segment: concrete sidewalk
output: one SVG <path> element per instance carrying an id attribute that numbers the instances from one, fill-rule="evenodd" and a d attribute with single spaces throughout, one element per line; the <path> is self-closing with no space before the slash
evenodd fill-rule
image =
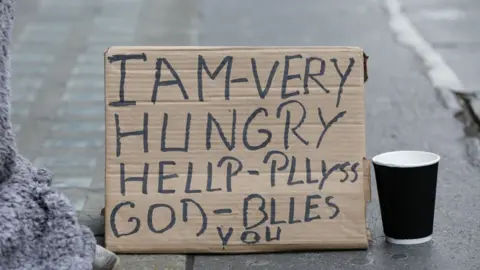
<path id="1" fill-rule="evenodd" d="M 13 101 L 12 117 L 20 151 L 37 166 L 45 166 L 55 174 L 53 186 L 65 193 L 78 211 L 80 220 L 91 227 L 101 242 L 104 231 L 103 218 L 99 213 L 104 206 L 104 124 L 103 53 L 106 48 L 113 45 L 195 45 L 197 39 L 192 23 L 196 17 L 196 8 L 193 0 L 184 1 L 166 0 L 162 1 L 150 0 L 93 0 L 75 1 L 53 0 L 41 0 L 37 1 L 17 1 L 13 46 L 12 73 Z M 123 269 L 185 269 L 185 256 L 132 256 L 122 255 Z"/>

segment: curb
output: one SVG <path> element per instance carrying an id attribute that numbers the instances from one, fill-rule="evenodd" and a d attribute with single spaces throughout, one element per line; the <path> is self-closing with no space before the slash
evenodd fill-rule
<path id="1" fill-rule="evenodd" d="M 461 119 L 467 126 L 472 125 L 472 124 L 480 128 L 480 91 L 465 91 L 467 90 L 457 91 L 453 90 L 452 93 L 456 96 L 457 100 L 461 106 L 462 110 L 456 114 L 457 119 Z"/>
<path id="2" fill-rule="evenodd" d="M 435 90 L 438 96 L 441 100 L 444 106 L 455 113 L 457 113 L 463 110 L 458 100 L 450 89 L 464 89 L 463 84 L 453 70 L 448 65 L 441 55 L 424 39 L 410 20 L 405 14 L 399 0 L 384 0 L 384 6 L 389 16 L 389 25 L 397 40 L 402 45 L 411 48 L 414 52 L 423 62 L 427 70 L 427 75 Z"/>

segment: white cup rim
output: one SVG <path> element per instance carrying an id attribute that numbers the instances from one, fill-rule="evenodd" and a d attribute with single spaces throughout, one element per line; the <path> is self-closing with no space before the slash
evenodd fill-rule
<path id="1" fill-rule="evenodd" d="M 382 153 L 377 155 L 372 158 L 372 162 L 377 165 L 380 165 L 390 167 L 408 168 L 428 166 L 439 162 L 440 156 L 434 153 L 423 151 L 403 150 L 401 151 L 394 151 Z"/>

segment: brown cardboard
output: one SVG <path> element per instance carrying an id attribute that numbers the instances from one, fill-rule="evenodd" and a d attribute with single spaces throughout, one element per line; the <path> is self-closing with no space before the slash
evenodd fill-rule
<path id="1" fill-rule="evenodd" d="M 363 161 L 363 168 L 364 174 L 363 172 L 365 191 L 365 200 L 366 202 L 370 202 L 371 200 L 371 169 L 370 160 L 369 160 L 366 158 L 364 158 Z"/>
<path id="2" fill-rule="evenodd" d="M 127 253 L 225 253 L 368 248 L 365 204 L 368 199 L 369 172 L 364 165 L 365 149 L 364 58 L 362 49 L 353 47 L 111 47 L 105 54 L 106 152 L 106 246 L 113 251 Z M 268 93 L 264 90 L 272 67 L 275 71 Z M 252 66 L 256 66 L 261 90 L 258 90 Z M 232 122 L 235 122 L 235 143 L 232 142 Z M 209 73 L 203 68 L 201 58 L 205 60 Z M 120 88 L 123 88 L 123 104 L 120 100 Z M 155 103 L 151 98 L 157 85 Z M 218 126 L 223 130 L 223 136 L 219 135 Z M 272 187 L 272 167 L 275 181 Z M 125 191 L 122 196 L 122 177 Z M 323 135 L 324 126 L 330 126 Z M 267 93 L 262 99 L 259 93 Z"/>

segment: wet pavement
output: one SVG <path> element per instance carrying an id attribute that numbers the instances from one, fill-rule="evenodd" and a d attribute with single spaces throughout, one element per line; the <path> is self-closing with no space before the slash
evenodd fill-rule
<path id="1" fill-rule="evenodd" d="M 446 0 L 434 0 L 424 1 L 402 0 L 405 12 L 428 42 L 441 54 L 445 61 L 455 72 L 458 77 L 462 82 L 463 88 L 457 90 L 474 95 L 466 95 L 467 101 L 471 107 L 466 106 L 463 114 L 458 119 L 465 124 L 464 131 L 467 137 L 464 139 L 466 152 L 469 156 L 468 161 L 473 164 L 480 164 L 479 146 L 480 130 L 480 78 L 479 74 L 480 52 L 480 35 L 477 28 L 480 24 L 480 19 L 477 15 L 480 11 L 480 2 L 473 0 L 460 0 L 456 1 Z"/>
<path id="2" fill-rule="evenodd" d="M 477 193 L 480 187 L 479 168 L 470 158 L 471 142 L 463 135 L 463 125 L 453 118 L 453 113 L 443 106 L 431 84 L 425 76 L 425 68 L 413 52 L 399 45 L 392 34 L 383 1 L 303 1 L 302 6 L 287 0 L 261 4 L 256 1 L 213 1 L 203 0 L 201 4 L 202 14 L 199 44 L 207 45 L 360 45 L 370 54 L 369 67 L 370 78 L 367 84 L 367 153 L 369 158 L 383 151 L 402 149 L 412 149 L 434 151 L 442 156 L 440 171 L 434 242 L 413 247 L 390 246 L 385 243 L 378 206 L 376 188 L 373 189 L 373 200 L 369 207 L 369 226 L 373 234 L 373 243 L 368 251 L 361 251 L 251 255 L 241 256 L 195 256 L 194 269 L 480 269 L 480 263 L 476 258 L 480 248 L 480 239 L 477 233 L 480 227 L 480 205 Z M 463 24 L 458 32 L 470 30 L 467 41 L 473 41 L 475 35 L 480 38 L 473 27 Z M 463 69 L 455 68 L 462 80 L 474 66 Z M 462 6 L 466 13 L 480 5 L 471 1 L 469 6 Z M 442 32 L 444 25 L 438 25 L 439 35 L 449 36 Z M 457 57 L 462 57 L 462 52 L 453 51 L 452 54 L 458 53 Z"/>
<path id="3" fill-rule="evenodd" d="M 478 64 L 480 61 L 480 35 L 477 28 L 480 24 L 480 18 L 478 14 L 480 11 L 480 2 L 473 0 L 428 0 L 424 1 L 406 0 L 402 0 L 403 6 L 405 12 L 425 39 L 441 54 L 450 67 L 454 70 L 466 89 L 476 90 L 480 90 L 480 78 L 478 75 Z"/>
<path id="4" fill-rule="evenodd" d="M 297 253 L 209 256 L 168 257 L 168 265 L 173 269 L 443 269 L 480 269 L 480 261 L 476 258 L 480 251 L 480 204 L 477 193 L 480 187 L 480 163 L 478 159 L 478 140 L 475 136 L 465 137 L 464 126 L 444 104 L 429 80 L 425 66 L 417 52 L 398 43 L 389 23 L 389 16 L 383 0 L 303 1 L 204 0 L 190 1 L 124 0 L 92 0 L 80 1 L 43 0 L 39 1 L 19 1 L 15 31 L 13 69 L 13 118 L 21 152 L 37 164 L 49 167 L 56 175 L 54 185 L 66 193 L 78 210 L 91 210 L 98 213 L 103 205 L 103 141 L 103 49 L 110 45 L 341 45 L 362 46 L 369 55 L 369 80 L 366 86 L 367 124 L 367 157 L 389 150 L 408 149 L 433 151 L 441 155 L 434 240 L 429 243 L 411 247 L 393 246 L 385 243 L 374 182 L 368 218 L 373 240 L 371 247 L 365 251 Z M 474 0 L 432 0 L 424 1 L 402 0 L 405 13 L 420 33 L 445 60 L 466 88 L 480 89 L 480 78 L 476 64 L 480 61 L 479 3 Z M 125 269 L 161 269 L 161 258 L 155 261 L 135 258 Z"/>

